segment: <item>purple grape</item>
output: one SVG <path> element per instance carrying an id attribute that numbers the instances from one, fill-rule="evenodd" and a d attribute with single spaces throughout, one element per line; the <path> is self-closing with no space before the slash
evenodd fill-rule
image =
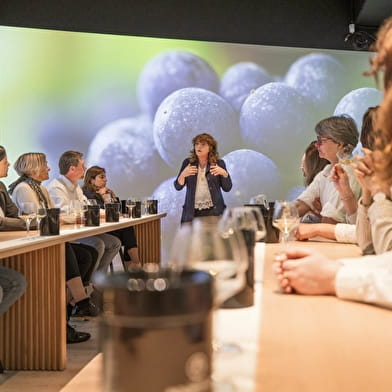
<path id="1" fill-rule="evenodd" d="M 382 92 L 374 88 L 360 88 L 350 92 L 343 97 L 339 102 L 335 108 L 334 115 L 340 115 L 345 114 L 351 116 L 355 121 L 358 129 L 360 132 L 362 125 L 362 119 L 364 114 L 369 107 L 373 107 L 379 105 L 382 99 Z"/>
<path id="2" fill-rule="evenodd" d="M 272 79 L 262 67 L 252 62 L 240 62 L 230 67 L 224 74 L 221 79 L 220 94 L 224 99 L 231 104 L 236 111 L 239 111 L 242 105 L 251 92 L 261 86 L 272 81 Z"/>
<path id="3" fill-rule="evenodd" d="M 241 132 L 245 145 L 268 156 L 282 169 L 288 169 L 292 171 L 293 164 L 296 168 L 306 145 L 315 138 L 314 127 L 317 121 L 312 104 L 293 88 L 282 83 L 272 82 L 261 87 L 248 97 L 241 108 L 240 117 Z"/>
<path id="4" fill-rule="evenodd" d="M 232 107 L 223 98 L 212 92 L 198 88 L 184 88 L 173 93 L 164 100 L 157 110 L 153 125 L 154 139 L 158 150 L 162 158 L 172 167 L 179 167 L 183 159 L 188 156 L 192 146 L 191 142 L 193 137 L 200 133 L 206 132 L 211 134 L 218 141 L 218 151 L 222 154 L 229 152 L 238 147 L 241 142 L 240 134 L 238 126 L 238 117 Z"/>
<path id="5" fill-rule="evenodd" d="M 151 59 L 145 66 L 140 75 L 138 83 L 138 96 L 141 109 L 153 119 L 157 108 L 166 97 L 173 92 L 179 89 L 187 87 L 198 87 L 215 92 L 217 92 L 219 87 L 219 79 L 216 73 L 207 62 L 198 56 L 189 52 L 173 50 L 162 53 Z"/>
<path id="6" fill-rule="evenodd" d="M 104 167 L 107 171 L 109 186 L 119 195 L 124 198 L 131 195 L 144 196 L 149 195 L 156 185 L 173 173 L 162 160 L 157 152 L 153 141 L 151 120 L 145 115 L 139 115 L 139 117 L 120 119 L 110 123 L 99 131 L 92 142 L 89 149 L 87 160 L 87 166 L 96 165 Z"/>
<path id="7" fill-rule="evenodd" d="M 349 89 L 349 83 L 345 68 L 339 61 L 330 55 L 318 53 L 313 53 L 300 58 L 291 65 L 286 75 L 285 80 L 288 85 L 294 88 L 313 103 L 320 111 L 321 118 L 331 115 L 335 106 L 338 101 Z"/>
<path id="8" fill-rule="evenodd" d="M 227 206 L 230 207 L 239 206 L 249 202 L 252 197 L 261 193 L 267 195 L 268 199 L 272 200 L 278 197 L 281 185 L 281 177 L 278 169 L 274 162 L 266 156 L 258 152 L 247 149 L 240 149 L 229 153 L 222 158 L 225 161 L 227 169 L 232 179 L 233 187 L 231 191 L 227 193 L 223 192 L 223 196 Z"/>

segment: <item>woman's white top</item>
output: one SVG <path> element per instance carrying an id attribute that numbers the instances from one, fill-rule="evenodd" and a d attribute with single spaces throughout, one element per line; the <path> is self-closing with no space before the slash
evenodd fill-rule
<path id="1" fill-rule="evenodd" d="M 202 168 L 198 165 L 198 170 L 196 187 L 195 198 L 195 209 L 200 209 L 198 210 L 207 209 L 213 207 L 213 204 L 206 176 L 206 167 Z"/>
<path id="2" fill-rule="evenodd" d="M 312 203 L 316 198 L 320 198 L 322 209 L 320 213 L 323 217 L 331 218 L 342 223 L 355 223 L 355 217 L 353 218 L 347 215 L 343 204 L 333 182 L 330 178 L 333 165 L 329 164 L 319 173 L 318 173 L 312 182 L 298 198 L 312 208 Z M 361 194 L 361 188 L 355 177 L 353 172 L 350 167 L 346 172 L 349 178 L 349 184 L 356 199 L 358 200 Z"/>

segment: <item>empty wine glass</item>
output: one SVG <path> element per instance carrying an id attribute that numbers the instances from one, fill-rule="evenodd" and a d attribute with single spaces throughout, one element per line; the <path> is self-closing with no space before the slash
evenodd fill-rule
<path id="1" fill-rule="evenodd" d="M 26 233 L 26 237 L 28 237 L 30 232 L 30 226 L 31 222 L 35 217 L 36 219 L 37 210 L 36 206 L 34 202 L 21 202 L 19 207 L 18 216 L 25 221 L 26 225 L 27 232 Z"/>
<path id="2" fill-rule="evenodd" d="M 135 198 L 131 197 L 128 197 L 126 201 L 126 206 L 128 210 L 129 217 L 132 218 L 133 216 L 133 211 L 136 205 L 136 201 Z"/>
<path id="3" fill-rule="evenodd" d="M 294 229 L 298 226 L 299 222 L 299 216 L 297 208 L 295 202 L 291 202 L 287 201 L 277 200 L 274 205 L 273 225 L 279 229 L 281 233 L 281 242 L 284 248 L 286 248 L 290 233 Z"/>
<path id="4" fill-rule="evenodd" d="M 40 203 L 37 209 L 36 216 L 37 226 L 37 230 L 39 233 L 40 229 L 40 224 L 42 219 L 47 215 L 47 211 L 45 206 L 44 203 Z"/>

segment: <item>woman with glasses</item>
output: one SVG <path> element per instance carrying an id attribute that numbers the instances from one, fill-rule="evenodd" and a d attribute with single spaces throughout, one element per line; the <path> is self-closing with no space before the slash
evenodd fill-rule
<path id="1" fill-rule="evenodd" d="M 358 144 L 358 132 L 354 120 L 348 117 L 340 116 L 333 116 L 322 120 L 316 125 L 315 130 L 317 137 L 316 145 L 320 158 L 326 159 L 329 163 L 314 179 L 312 182 L 298 198 L 296 202 L 300 217 L 311 211 L 320 215 L 321 223 L 355 223 L 356 217 L 356 208 L 347 208 L 352 205 L 347 203 L 352 199 L 356 200 L 360 197 L 361 189 L 354 175 L 353 170 L 348 167 L 344 169 L 346 171 L 352 193 L 345 195 L 340 194 L 333 179 L 338 166 L 338 161 L 337 152 L 348 149 L 351 150 Z M 313 203 L 319 198 L 321 205 L 321 211 L 314 211 Z"/>

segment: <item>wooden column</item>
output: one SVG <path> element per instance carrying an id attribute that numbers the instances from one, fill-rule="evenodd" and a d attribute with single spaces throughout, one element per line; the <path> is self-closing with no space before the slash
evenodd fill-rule
<path id="1" fill-rule="evenodd" d="M 28 285 L 25 293 L 0 319 L 0 357 L 6 369 L 31 370 L 64 370 L 66 363 L 66 347 L 65 342 L 66 338 L 65 289 L 65 257 L 64 242 L 7 258 L 0 259 L 0 265 L 12 268 L 22 273 L 26 278 Z"/>

